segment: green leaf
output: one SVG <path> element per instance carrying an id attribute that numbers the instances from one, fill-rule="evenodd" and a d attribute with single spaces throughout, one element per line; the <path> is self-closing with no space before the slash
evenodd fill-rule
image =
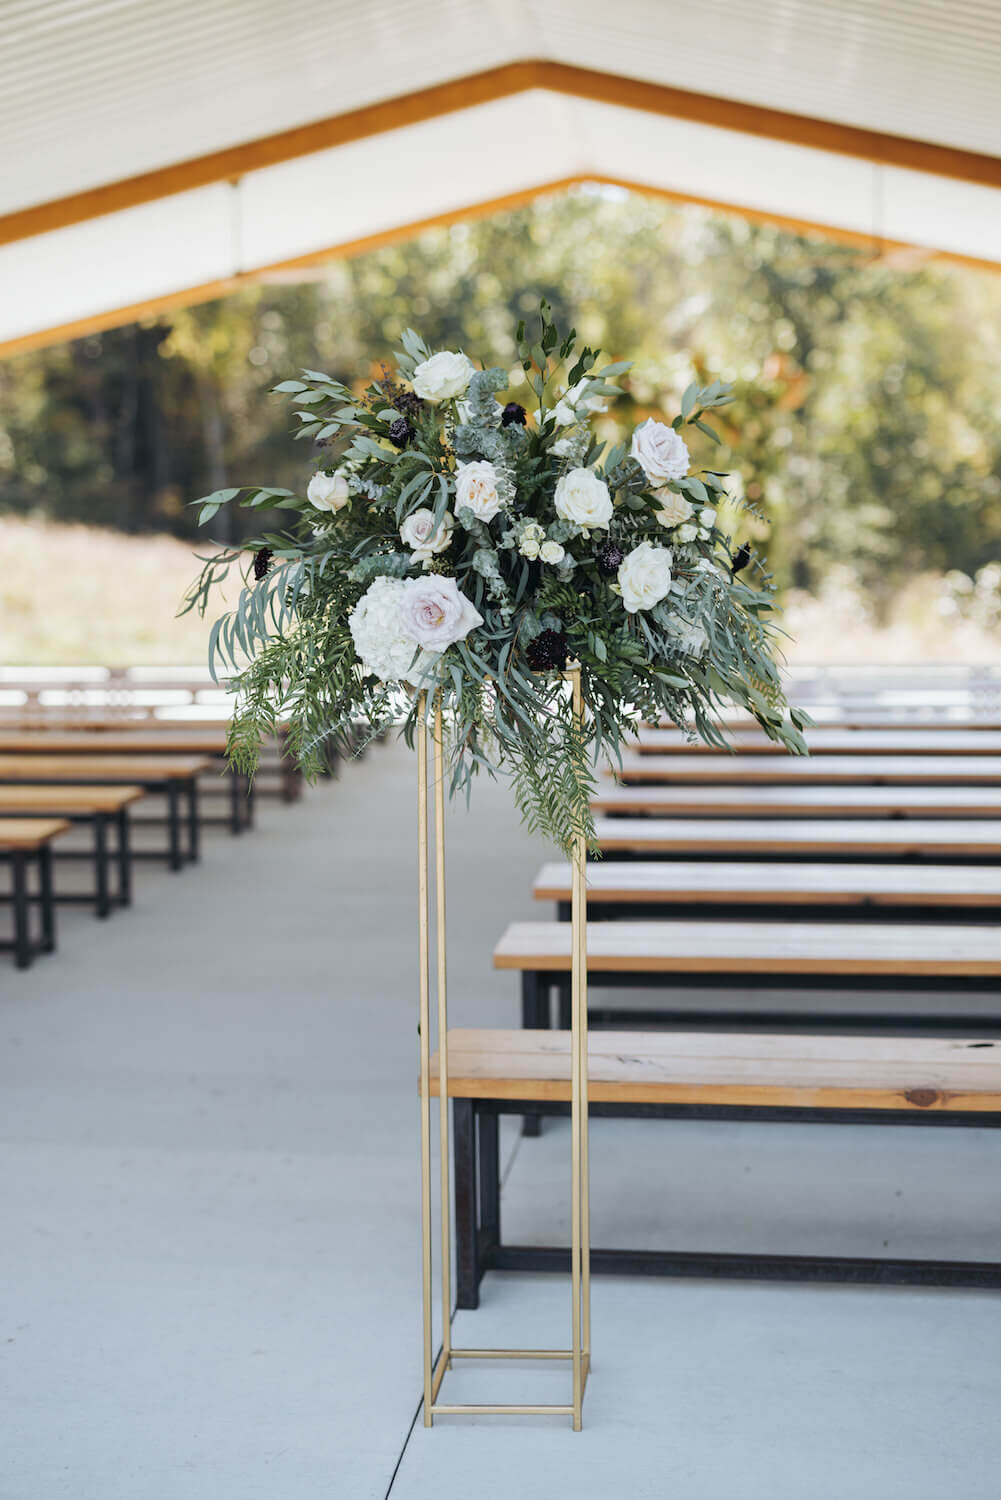
<path id="1" fill-rule="evenodd" d="M 693 382 L 688 386 L 683 394 L 681 401 L 681 415 L 683 420 L 687 420 L 694 408 L 696 396 L 698 392 L 698 388 L 697 383 Z"/>

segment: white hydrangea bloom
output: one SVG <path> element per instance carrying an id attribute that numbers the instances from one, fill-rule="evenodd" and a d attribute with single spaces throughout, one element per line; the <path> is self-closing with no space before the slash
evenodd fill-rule
<path id="1" fill-rule="evenodd" d="M 404 580 L 385 577 L 377 577 L 355 607 L 349 618 L 349 626 L 357 654 L 365 670 L 386 682 L 406 680 L 418 648 L 418 641 L 406 628 L 403 621 L 402 608 L 407 586 Z"/>

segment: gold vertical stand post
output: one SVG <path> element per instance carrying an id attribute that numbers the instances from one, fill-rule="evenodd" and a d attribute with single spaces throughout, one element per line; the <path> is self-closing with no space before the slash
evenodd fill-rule
<path id="1" fill-rule="evenodd" d="M 451 1228 L 448 1057 L 444 810 L 446 801 L 444 740 L 440 694 L 436 695 L 430 717 L 426 692 L 418 697 L 418 887 L 421 1195 L 424 1425 L 430 1428 L 436 1415 L 564 1415 L 572 1418 L 573 1431 L 581 1431 L 583 1399 L 590 1367 L 590 1247 L 589 1218 L 587 964 L 586 957 L 586 838 L 582 828 L 575 837 L 573 851 L 570 1071 L 571 1077 L 571 1348 L 453 1348 L 451 1342 Z M 572 1364 L 572 1401 L 564 1404 L 497 1404 L 440 1402 L 437 1397 L 446 1372 L 458 1360 L 562 1360 Z M 442 1344 L 437 1360 L 433 1360 L 433 1326 L 430 971 L 431 890 L 427 734 L 433 743 L 434 831 L 434 888 L 438 1053 L 440 1215 Z M 565 673 L 571 684 L 574 721 L 578 731 L 584 722 L 579 667 Z"/>

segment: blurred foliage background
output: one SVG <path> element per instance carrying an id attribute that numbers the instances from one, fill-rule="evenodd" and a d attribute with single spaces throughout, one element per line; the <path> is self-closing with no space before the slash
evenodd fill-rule
<path id="1" fill-rule="evenodd" d="M 1001 542 L 1001 278 L 897 253 L 888 257 L 618 190 L 596 186 L 553 195 L 514 212 L 424 233 L 417 239 L 323 268 L 312 280 L 254 286 L 217 301 L 0 363 L 0 511 L 54 520 L 194 538 L 192 499 L 219 486 L 258 482 L 304 486 L 315 454 L 289 441 L 288 407 L 268 389 L 303 364 L 363 384 L 391 354 L 400 328 L 413 323 L 434 347 L 462 347 L 486 361 L 511 361 L 514 325 L 547 296 L 559 321 L 614 358 L 631 357 L 637 365 L 609 418 L 609 436 L 648 414 L 670 409 L 693 374 L 735 379 L 738 394 L 717 468 L 736 468 L 769 525 L 746 521 L 783 588 L 816 596 L 832 585 L 850 592 L 870 620 L 884 623 L 917 578 L 938 579 L 932 607 L 945 616 L 973 607 L 991 617 Z"/>

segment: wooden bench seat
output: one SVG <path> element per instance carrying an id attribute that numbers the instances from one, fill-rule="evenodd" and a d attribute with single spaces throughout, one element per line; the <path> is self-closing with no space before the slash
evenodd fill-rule
<path id="1" fill-rule="evenodd" d="M 804 731 L 811 756 L 830 754 L 847 755 L 893 754 L 902 755 L 967 756 L 1001 752 L 1001 728 L 970 731 L 955 728 L 917 729 L 908 727 L 843 730 L 824 726 L 813 726 Z M 705 745 L 701 740 L 692 741 L 678 728 L 666 729 L 643 729 L 634 743 L 639 754 L 731 753 L 725 749 Z M 734 729 L 729 732 L 731 750 L 742 755 L 775 754 L 776 744 L 758 729 Z"/>
<path id="2" fill-rule="evenodd" d="M 787 856 L 801 854 L 808 858 L 848 856 L 996 859 L 1001 855 L 1001 819 L 962 820 L 954 819 L 825 820 L 791 819 L 703 819 L 605 816 L 594 819 L 597 841 L 602 852 L 615 855 L 686 854 L 698 855 Z"/>
<path id="3" fill-rule="evenodd" d="M 603 786 L 591 800 L 592 811 L 613 815 L 647 816 L 774 817 L 902 818 L 907 817 L 1001 817 L 1001 787 L 964 785 L 887 787 L 862 785 L 796 786 L 739 785 L 732 786 L 658 785 L 643 784 Z"/>
<path id="4" fill-rule="evenodd" d="M 13 940 L 3 947 L 13 952 L 17 969 L 28 968 L 36 954 L 54 952 L 56 942 L 51 850 L 52 842 L 70 830 L 71 823 L 65 818 L 0 818 L 0 853 L 11 866 L 11 902 L 13 914 Z M 35 940 L 31 934 L 30 911 L 32 900 L 29 884 L 32 865 L 36 868 L 38 881 L 39 935 Z"/>
<path id="5" fill-rule="evenodd" d="M 130 785 L 68 786 L 28 783 L 0 786 L 0 814 L 55 814 L 73 823 L 88 823 L 92 829 L 92 848 L 90 856 L 94 865 L 94 890 L 92 895 L 82 896 L 61 892 L 59 899 L 63 901 L 93 901 L 97 917 L 108 916 L 114 902 L 124 907 L 131 904 L 131 866 L 130 809 L 147 795 L 143 787 Z M 114 862 L 117 872 L 117 888 L 112 898 L 110 876 L 112 854 L 109 835 L 115 832 Z"/>
<path id="6" fill-rule="evenodd" d="M 623 753 L 621 766 L 609 765 L 606 772 L 626 783 L 647 782 L 680 785 L 697 783 L 731 785 L 751 784 L 796 785 L 852 784 L 861 785 L 1001 785 L 1001 755 L 957 756 L 832 755 L 801 757 L 779 752 L 749 756 L 730 756 L 712 752 L 671 755 L 640 754 L 634 751 Z"/>
<path id="7" fill-rule="evenodd" d="M 607 1116 L 844 1120 L 874 1123 L 1001 1125 L 1001 1042 L 979 1039 L 621 1032 L 594 1032 L 589 1038 L 589 1095 L 592 1116 Z M 570 1036 L 566 1031 L 454 1030 L 449 1033 L 449 1091 L 454 1112 L 457 1294 L 460 1308 L 477 1307 L 480 1281 L 486 1270 L 565 1270 L 570 1257 L 566 1247 L 505 1245 L 502 1238 L 498 1119 L 504 1113 L 566 1114 L 570 1093 Z M 596 1272 L 719 1276 L 1001 1287 L 1001 1263 L 747 1255 L 591 1249 L 591 1268 Z M 438 1055 L 431 1062 L 431 1092 L 437 1091 Z"/>
<path id="8" fill-rule="evenodd" d="M 202 755 L 121 755 L 75 754 L 55 755 L 34 754 L 18 755 L 0 753 L 0 784 L 56 784 L 66 786 L 130 785 L 164 794 L 167 803 L 168 863 L 172 870 L 181 870 L 186 860 L 197 861 L 199 845 L 198 777 L 212 768 L 212 761 Z M 186 849 L 182 840 L 183 824 L 187 827 Z M 182 798 L 186 806 L 182 821 Z"/>
<path id="9" fill-rule="evenodd" d="M 724 1023 L 781 1026 L 791 1029 L 891 1027 L 901 1030 L 939 1026 L 948 1031 L 1001 1030 L 1001 1007 L 993 1015 L 964 1015 L 960 1010 L 962 994 L 1001 994 L 1001 929 L 994 925 L 750 920 L 662 920 L 590 921 L 587 931 L 587 964 L 590 988 L 675 989 L 838 991 L 862 997 L 851 1011 L 764 1009 L 730 1005 L 696 1010 L 667 1006 L 655 1010 L 588 1004 L 593 1025 L 719 1025 Z M 552 993 L 558 997 L 561 1024 L 569 1024 L 571 928 L 565 921 L 511 923 L 494 949 L 494 968 L 520 972 L 523 1027 L 534 1030 L 550 1025 Z M 886 1012 L 873 1000 L 873 993 L 948 993 L 946 1013 Z"/>
<path id="10" fill-rule="evenodd" d="M 706 915 L 717 914 L 719 907 L 799 908 L 807 917 L 818 907 L 840 908 L 850 918 L 866 907 L 883 916 L 894 908 L 959 908 L 962 913 L 971 908 L 996 921 L 1001 903 L 1001 867 L 923 865 L 735 863 L 705 861 L 597 862 L 587 864 L 589 913 L 607 916 L 661 908 L 669 914 L 676 907 L 707 908 Z M 559 920 L 570 920 L 571 870 L 568 863 L 548 863 L 537 873 L 533 889 L 535 899 L 557 902 Z"/>

